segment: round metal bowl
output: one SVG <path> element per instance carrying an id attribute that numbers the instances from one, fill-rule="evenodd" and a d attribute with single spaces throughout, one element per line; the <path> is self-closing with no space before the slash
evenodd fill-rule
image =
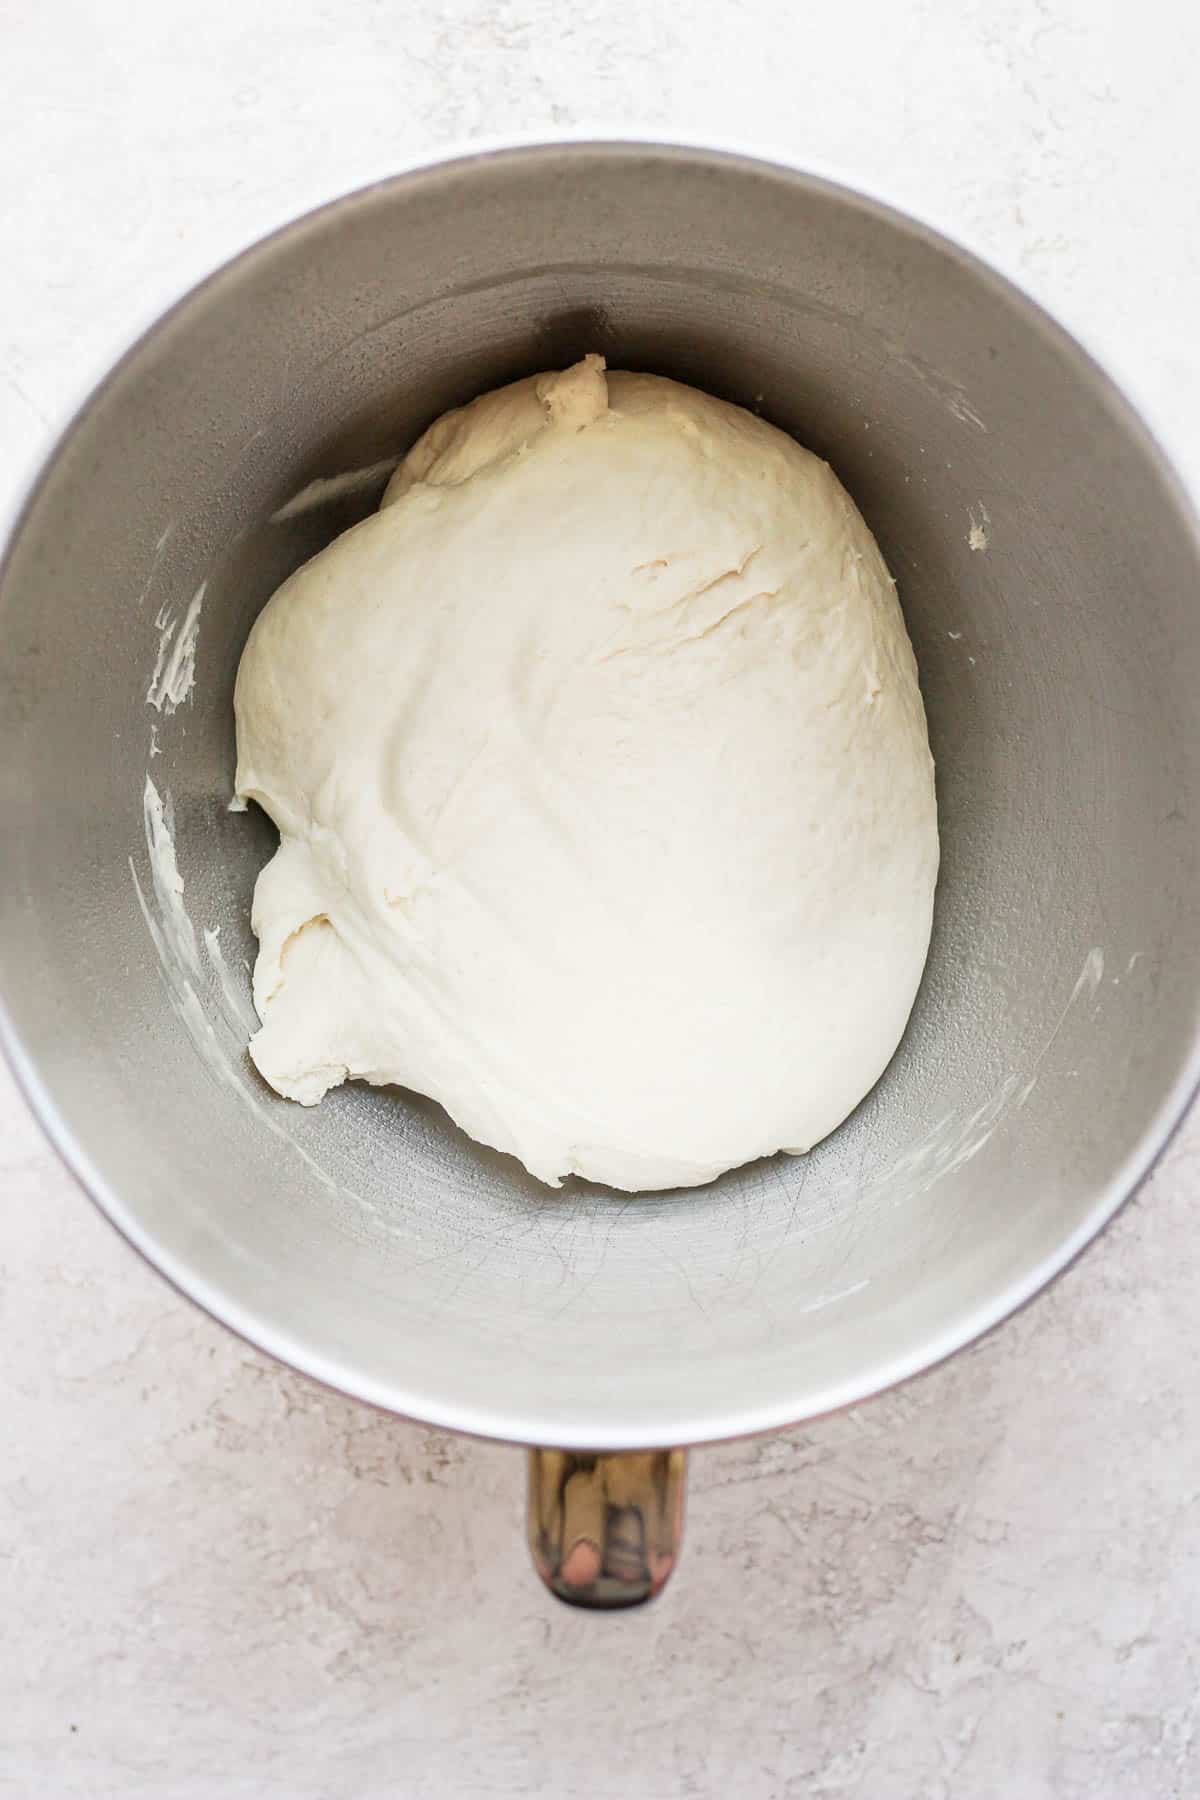
<path id="1" fill-rule="evenodd" d="M 54 452 L 14 532 L 0 582 L 0 759 L 5 869 L 0 901 L 0 979 L 9 1048 L 37 1113 L 87 1189 L 128 1238 L 183 1290 L 247 1338 L 322 1380 L 394 1411 L 472 1433 L 587 1452 L 681 1445 L 774 1427 L 860 1399 L 961 1347 L 1033 1294 L 1098 1231 L 1149 1167 L 1197 1083 L 1200 937 L 1196 930 L 1200 547 L 1190 508 L 1146 430 L 1099 367 L 1014 287 L 922 225 L 823 179 L 702 148 L 587 143 L 507 150 L 414 170 L 304 217 L 217 272 L 141 340 L 86 405 Z M 943 859 L 930 963 L 908 1034 L 885 1078 L 845 1125 L 809 1156 L 751 1165 L 702 1190 L 628 1198 L 574 1183 L 555 1194 L 461 1136 L 435 1106 L 400 1092 L 349 1088 L 305 1112 L 267 1091 L 248 1062 L 250 893 L 273 836 L 263 816 L 230 814 L 233 676 L 251 620 L 285 574 L 376 502 L 390 462 L 439 411 L 505 380 L 588 352 L 688 381 L 756 409 L 829 459 L 860 505 L 896 577 L 919 662 L 937 764 Z"/>

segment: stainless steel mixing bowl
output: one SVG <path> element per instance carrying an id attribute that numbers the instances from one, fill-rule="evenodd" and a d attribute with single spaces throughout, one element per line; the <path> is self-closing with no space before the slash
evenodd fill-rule
<path id="1" fill-rule="evenodd" d="M 55 451 L 12 537 L 0 592 L 0 759 L 4 845 L 0 967 L 10 1049 L 35 1109 L 80 1180 L 129 1239 L 187 1294 L 271 1353 L 354 1395 L 439 1426 L 578 1453 L 539 1458 L 532 1487 L 535 1552 L 558 1589 L 595 1601 L 637 1597 L 665 1578 L 677 1536 L 682 1458 L 609 1459 L 593 1453 L 689 1444 L 779 1426 L 860 1399 L 959 1348 L 1033 1294 L 1098 1231 L 1150 1165 L 1197 1083 L 1200 941 L 1196 928 L 1200 551 L 1194 519 L 1164 459 L 1107 377 L 1031 302 L 955 246 L 888 208 L 798 172 L 698 149 L 580 143 L 505 151 L 409 172 L 302 219 L 222 269 L 142 339 L 90 401 Z M 598 348 L 613 366 L 663 371 L 755 408 L 829 458 L 860 504 L 897 578 L 919 661 L 937 764 L 944 861 L 929 968 L 907 1038 L 883 1081 L 845 1125 L 807 1158 L 761 1162 L 702 1190 L 630 1198 L 576 1184 L 554 1194 L 456 1132 L 429 1102 L 358 1086 L 306 1112 L 267 1092 L 245 1057 L 252 883 L 273 842 L 263 816 L 230 814 L 233 676 L 251 619 L 287 572 L 376 501 L 389 461 L 435 414 L 483 389 Z"/>

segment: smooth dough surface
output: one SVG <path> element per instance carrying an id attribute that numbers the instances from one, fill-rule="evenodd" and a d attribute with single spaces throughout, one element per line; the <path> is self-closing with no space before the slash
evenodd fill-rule
<path id="1" fill-rule="evenodd" d="M 866 524 L 826 464 L 750 413 L 663 378 L 607 371 L 596 355 L 565 371 L 520 381 L 439 419 L 406 456 L 375 513 L 290 576 L 255 622 L 237 676 L 238 796 L 259 802 L 279 827 L 282 844 L 255 888 L 254 1062 L 275 1090 L 308 1105 L 348 1077 L 433 1095 L 473 1138 L 512 1154 L 552 1186 L 573 1172 L 629 1191 L 700 1183 L 767 1152 L 807 1149 L 836 1126 L 876 1082 L 901 1038 L 926 959 L 938 857 L 933 770 L 915 664 L 891 578 Z"/>

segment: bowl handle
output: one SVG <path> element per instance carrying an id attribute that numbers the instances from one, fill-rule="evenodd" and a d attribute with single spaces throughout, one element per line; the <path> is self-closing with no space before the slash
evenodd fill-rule
<path id="1" fill-rule="evenodd" d="M 659 1593 L 673 1571 L 681 1544 L 687 1455 L 683 1449 L 591 1453 L 533 1447 L 529 1453 L 527 1535 L 535 1567 L 549 1591 L 568 1604 L 591 1609 L 614 1609 L 637 1605 Z"/>

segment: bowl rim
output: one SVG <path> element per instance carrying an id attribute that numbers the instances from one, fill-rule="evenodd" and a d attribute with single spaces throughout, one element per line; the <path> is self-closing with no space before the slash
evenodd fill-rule
<path id="1" fill-rule="evenodd" d="M 978 1305 L 964 1309 L 917 1348 L 877 1360 L 851 1378 L 818 1386 L 792 1404 L 775 1401 L 705 1412 L 685 1410 L 671 1430 L 631 1421 L 618 1433 L 547 1424 L 519 1405 L 503 1413 L 401 1381 L 371 1376 L 227 1298 L 220 1287 L 189 1269 L 186 1258 L 158 1245 L 76 1139 L 21 1036 L 0 985 L 0 1043 L 20 1090 L 42 1130 L 82 1189 L 129 1244 L 183 1296 L 252 1346 L 336 1391 L 403 1418 L 487 1440 L 588 1450 L 640 1449 L 727 1441 L 815 1419 L 874 1396 L 938 1365 L 1012 1316 L 1067 1269 L 1146 1181 L 1186 1117 L 1200 1087 L 1200 1029 L 1184 1064 L 1157 1104 L 1136 1143 L 1098 1191 L 1082 1220 L 1053 1251 Z M 183 312 L 284 239 L 321 227 L 327 214 L 372 202 L 383 190 L 401 189 L 422 176 L 463 176 L 479 165 L 601 151 L 620 157 L 697 161 L 813 190 L 918 235 L 1016 308 L 1101 395 L 1121 426 L 1154 467 L 1193 542 L 1200 571 L 1200 520 L 1188 489 L 1162 444 L 1104 363 L 1021 286 L 922 213 L 768 147 L 734 145 L 700 137 L 612 134 L 583 127 L 558 137 L 514 135 L 446 147 L 407 160 L 387 175 L 325 198 L 256 237 L 143 321 L 51 440 L 0 525 L 0 597 L 14 547 L 42 488 L 77 429 L 148 341 Z"/>

